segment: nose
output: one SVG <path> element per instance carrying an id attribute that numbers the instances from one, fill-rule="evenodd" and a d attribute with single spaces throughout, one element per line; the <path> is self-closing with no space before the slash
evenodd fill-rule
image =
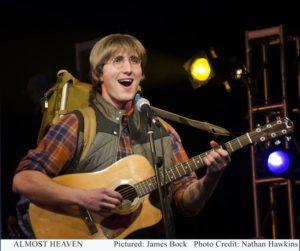
<path id="1" fill-rule="evenodd" d="M 132 70 L 132 66 L 129 60 L 127 59 L 125 59 L 122 66 L 122 69 L 127 72 L 131 72 Z"/>

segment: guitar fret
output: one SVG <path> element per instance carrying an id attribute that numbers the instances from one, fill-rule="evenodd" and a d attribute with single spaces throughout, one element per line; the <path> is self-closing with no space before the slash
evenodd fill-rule
<path id="1" fill-rule="evenodd" d="M 183 164 L 180 164 L 174 167 L 176 168 L 173 168 L 177 171 L 178 175 L 176 175 L 176 178 L 181 177 L 179 169 L 182 165 Z"/>
<path id="2" fill-rule="evenodd" d="M 196 161 L 195 166 L 199 166 L 200 163 L 198 159 L 202 160 L 201 161 L 201 164 L 204 165 L 203 161 L 201 157 L 202 156 L 198 156 L 192 159 L 196 159 Z"/>
<path id="3" fill-rule="evenodd" d="M 155 184 L 152 180 L 154 179 L 148 179 L 147 183 L 148 189 L 149 187 L 149 192 L 153 191 L 156 187 L 156 182 Z"/>
<path id="4" fill-rule="evenodd" d="M 196 165 L 194 163 L 196 162 L 192 162 L 190 159 L 188 164 L 184 166 L 185 170 L 185 174 L 187 174 L 192 171 L 191 165 Z"/>
<path id="5" fill-rule="evenodd" d="M 195 162 L 196 157 L 192 158 L 192 159 L 194 163 L 195 168 L 197 165 L 198 167 L 196 160 Z"/>
<path id="6" fill-rule="evenodd" d="M 149 188 L 148 184 L 144 181 L 143 184 L 144 187 L 146 192 L 149 192 L 150 191 Z"/>
<path id="7" fill-rule="evenodd" d="M 189 166 L 189 163 L 187 162 L 185 163 L 183 163 L 182 168 L 182 169 L 184 173 L 184 175 L 187 174 L 186 167 L 187 166 Z"/>
<path id="8" fill-rule="evenodd" d="M 139 186 L 138 192 L 141 192 L 137 194 L 140 196 L 141 196 L 145 195 L 154 190 L 157 188 L 156 181 L 154 177 L 154 176 L 152 177 L 147 179 L 138 183 L 138 184 L 135 185 L 138 186 Z"/>
<path id="9" fill-rule="evenodd" d="M 169 184 L 167 183 L 171 182 L 171 180 L 168 174 L 167 170 L 165 170 L 166 180 L 165 178 L 165 183 L 163 184 Z"/>
<path id="10" fill-rule="evenodd" d="M 205 165 L 203 159 L 203 157 L 201 155 L 200 158 L 202 166 L 204 166 Z M 206 154 L 207 156 L 207 153 Z"/>
<path id="11" fill-rule="evenodd" d="M 162 169 L 160 170 L 161 184 L 162 185 L 163 185 L 167 184 L 173 180 L 176 180 L 174 179 L 178 177 L 170 176 L 169 177 L 169 172 L 171 169 L 172 168 L 165 170 L 165 174 Z"/>
<path id="12" fill-rule="evenodd" d="M 249 133 L 246 133 L 246 135 L 250 143 L 253 143 L 249 135 Z"/>
<path id="13" fill-rule="evenodd" d="M 239 149 L 239 144 L 237 140 L 238 139 L 235 139 L 230 142 L 232 142 L 232 146 L 234 150 L 232 151 L 237 151 L 235 150 Z"/>
<path id="14" fill-rule="evenodd" d="M 249 138 L 248 140 L 247 135 L 244 135 L 241 137 L 243 142 L 243 146 L 248 144 L 249 142 Z"/>
<path id="15" fill-rule="evenodd" d="M 178 174 L 176 177 L 177 178 L 181 177 L 182 175 L 183 164 L 183 163 L 176 166 L 175 167 L 176 170 Z"/>
<path id="16" fill-rule="evenodd" d="M 172 180 L 174 179 L 174 175 L 172 174 L 172 170 L 170 169 L 168 169 L 167 172 L 170 176 L 169 176 L 171 181 Z"/>
<path id="17" fill-rule="evenodd" d="M 236 139 L 242 149 L 243 146 L 240 141 L 239 138 L 236 138 Z"/>
<path id="18" fill-rule="evenodd" d="M 141 187 L 141 182 L 139 183 L 137 183 L 134 187 L 137 192 L 138 196 L 141 196 L 145 194 L 142 190 L 143 190 Z"/>
<path id="19" fill-rule="evenodd" d="M 151 179 L 151 184 L 153 184 L 153 189 L 156 188 L 157 188 L 157 183 L 154 175 Z"/>
<path id="20" fill-rule="evenodd" d="M 243 142 L 243 146 L 245 146 L 249 144 L 250 143 L 252 143 L 250 138 L 248 134 L 245 134 L 240 137 L 242 142 Z"/>
<path id="21" fill-rule="evenodd" d="M 170 180 L 171 182 L 171 176 L 170 178 L 169 173 L 167 169 L 166 172 L 169 182 Z"/>
<path id="22" fill-rule="evenodd" d="M 179 177 L 180 177 L 186 174 L 185 171 L 184 165 L 186 165 L 187 164 L 188 166 L 188 162 L 185 162 L 180 165 L 180 169 L 178 169 L 180 174 Z"/>
<path id="23" fill-rule="evenodd" d="M 234 152 L 234 150 L 232 146 L 230 140 L 228 143 L 229 147 L 230 145 L 231 151 L 232 152 Z"/>
<path id="24" fill-rule="evenodd" d="M 172 173 L 175 178 L 176 176 L 174 172 L 173 173 L 173 168 L 168 169 L 171 170 Z"/>
<path id="25" fill-rule="evenodd" d="M 143 182 L 140 182 L 139 185 L 139 189 L 143 195 L 145 193 L 143 185 Z"/>
<path id="26" fill-rule="evenodd" d="M 141 187 L 143 192 L 146 193 L 147 192 L 147 188 L 145 182 L 141 182 Z"/>
<path id="27" fill-rule="evenodd" d="M 191 172 L 192 172 L 192 171 L 197 169 L 197 166 L 194 160 L 192 158 L 193 162 L 190 160 L 189 159 L 188 164 L 186 168 L 187 169 Z M 191 165 L 193 166 L 195 167 L 191 167 Z"/>
<path id="28" fill-rule="evenodd" d="M 202 165 L 205 165 L 203 159 L 203 158 L 207 156 L 208 153 L 206 151 L 204 154 L 203 152 L 200 156 L 201 161 Z"/>

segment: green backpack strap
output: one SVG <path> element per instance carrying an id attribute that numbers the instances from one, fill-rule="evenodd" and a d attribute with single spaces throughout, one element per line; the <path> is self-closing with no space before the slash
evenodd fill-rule
<path id="1" fill-rule="evenodd" d="M 96 132 L 96 117 L 94 109 L 91 107 L 84 107 L 86 108 L 79 109 L 79 110 L 83 116 L 84 122 L 84 136 L 83 149 L 81 154 L 80 161 L 84 159 L 86 156 L 94 139 Z"/>

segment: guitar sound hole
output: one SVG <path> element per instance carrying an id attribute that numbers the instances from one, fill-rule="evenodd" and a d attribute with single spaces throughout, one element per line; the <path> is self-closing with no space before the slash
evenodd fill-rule
<path id="1" fill-rule="evenodd" d="M 133 186 L 127 185 L 122 185 L 118 187 L 115 190 L 121 194 L 123 198 L 123 199 L 128 201 L 133 202 L 136 197 L 138 196 L 136 191 Z"/>

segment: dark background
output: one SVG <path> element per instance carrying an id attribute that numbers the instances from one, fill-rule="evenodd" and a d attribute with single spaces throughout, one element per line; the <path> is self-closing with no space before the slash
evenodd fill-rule
<path id="1" fill-rule="evenodd" d="M 108 34 L 117 32 L 132 34 L 142 41 L 148 51 L 149 61 L 145 80 L 143 84 L 144 95 L 154 106 L 195 119 L 212 123 L 224 127 L 237 136 L 248 131 L 246 87 L 242 82 L 231 80 L 231 92 L 226 92 L 224 85 L 212 84 L 194 90 L 182 66 L 187 60 L 203 49 L 214 47 L 220 58 L 230 67 L 245 62 L 245 31 L 266 28 L 283 24 L 288 32 L 300 34 L 299 11 L 295 1 L 274 2 L 246 1 L 234 3 L 214 1 L 205 1 L 157 2 L 153 1 L 127 2 L 82 1 L 78 3 L 49 1 L 19 3 L 18 1 L 3 1 L 1 8 L 1 53 L 2 57 L 1 80 L 1 187 L 2 232 L 4 230 L 7 216 L 14 213 L 14 203 L 18 197 L 10 191 L 13 172 L 22 156 L 31 148 L 35 147 L 41 118 L 39 106 L 40 93 L 50 86 L 55 79 L 56 71 L 65 68 L 76 76 L 75 44 L 96 39 Z M 216 191 L 199 216 L 190 219 L 176 218 L 178 238 L 255 238 L 249 147 L 235 154 Z M 209 141 L 215 137 L 210 134 L 172 122 L 172 124 L 181 136 L 184 145 L 190 157 L 194 156 L 209 149 Z M 33 80 L 39 76 L 46 77 L 38 86 Z M 282 238 L 287 238 L 289 234 L 285 232 Z"/>

